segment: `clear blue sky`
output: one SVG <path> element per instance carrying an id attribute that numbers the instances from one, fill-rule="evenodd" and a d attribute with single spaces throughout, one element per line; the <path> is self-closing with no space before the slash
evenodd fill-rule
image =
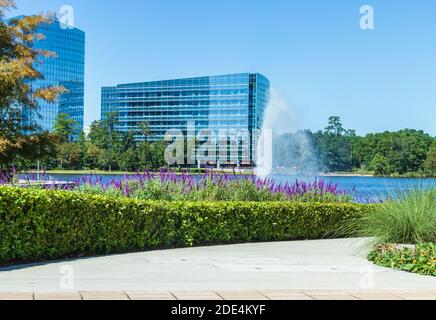
<path id="1" fill-rule="evenodd" d="M 436 136 L 436 0 L 328 0 L 301 0 L 297 1 L 283 0 L 209 0 L 128 0 L 124 1 L 56 0 L 16 0 L 18 8 L 12 15 L 56 11 L 65 3 L 74 7 L 76 27 L 85 31 L 87 36 L 85 120 L 86 125 L 100 117 L 100 87 L 120 83 L 251 71 L 263 73 L 271 80 L 272 86 L 293 106 L 298 128 L 323 129 L 329 115 L 340 115 L 346 128 L 356 128 L 359 134 L 406 128 L 422 129 Z M 373 5 L 375 12 L 375 31 L 362 31 L 359 26 L 360 7 L 365 4 Z"/>

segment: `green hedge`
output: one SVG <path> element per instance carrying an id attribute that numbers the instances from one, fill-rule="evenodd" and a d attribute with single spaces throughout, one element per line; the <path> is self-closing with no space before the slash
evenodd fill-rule
<path id="1" fill-rule="evenodd" d="M 117 253 L 157 248 L 183 247 L 196 245 L 217 244 L 257 241 L 270 241 L 304 239 L 318 239 L 332 233 L 337 225 L 349 218 L 363 213 L 368 206 L 352 204 L 303 203 L 291 202 L 258 203 L 250 202 L 164 202 L 148 201 L 81 194 L 73 192 L 40 190 L 6 187 L 0 187 L 0 263 L 3 264 L 99 254 Z"/>

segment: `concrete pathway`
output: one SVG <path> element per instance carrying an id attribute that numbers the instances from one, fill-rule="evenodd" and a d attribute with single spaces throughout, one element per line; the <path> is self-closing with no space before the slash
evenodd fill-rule
<path id="1" fill-rule="evenodd" d="M 207 291 L 197 292 L 193 291 L 157 292 L 142 291 L 120 292 L 100 292 L 91 291 L 84 292 L 28 293 L 0 293 L 0 300 L 169 300 L 198 300 L 202 301 L 211 300 L 229 300 L 233 301 L 252 300 L 432 300 L 436 301 L 436 291 L 403 291 L 327 291 L 313 290 L 309 291 L 293 290 L 267 290 L 263 291 Z"/>
<path id="2" fill-rule="evenodd" d="M 297 298 L 314 299 L 329 297 L 349 298 L 353 299 L 385 297 L 403 299 L 416 297 L 429 298 L 436 298 L 436 278 L 423 276 L 377 267 L 366 260 L 368 249 L 368 240 L 362 239 L 304 241 L 248 244 L 180 249 L 147 252 L 18 266 L 0 269 L 0 299 L 11 297 L 23 297 L 39 299 L 57 297 L 84 299 L 100 298 L 141 299 L 149 297 L 174 299 L 195 297 L 223 299 L 242 298 L 247 297 L 251 299 Z"/>

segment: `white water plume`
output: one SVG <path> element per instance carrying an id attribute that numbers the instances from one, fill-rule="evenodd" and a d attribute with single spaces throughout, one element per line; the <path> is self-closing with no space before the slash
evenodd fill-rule
<path id="1" fill-rule="evenodd" d="M 273 136 L 278 136 L 287 133 L 289 133 L 295 130 L 296 117 L 291 106 L 286 102 L 276 89 L 271 89 L 270 94 L 269 102 L 266 109 L 264 113 L 264 120 L 263 124 L 262 129 L 273 129 Z"/>
<path id="2" fill-rule="evenodd" d="M 261 176 L 266 176 L 277 170 L 296 175 L 313 175 L 318 172 L 318 162 L 313 147 L 312 141 L 310 136 L 307 132 L 301 131 L 297 131 L 297 122 L 295 114 L 291 106 L 282 98 L 277 90 L 272 89 L 269 102 L 264 115 L 264 121 L 262 129 L 262 134 L 259 140 L 257 148 L 257 160 L 256 175 Z M 270 134 L 273 138 L 268 138 Z"/>

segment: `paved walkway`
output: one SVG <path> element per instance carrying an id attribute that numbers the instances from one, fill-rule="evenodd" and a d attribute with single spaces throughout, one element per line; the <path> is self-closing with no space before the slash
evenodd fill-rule
<path id="1" fill-rule="evenodd" d="M 362 239 L 304 241 L 248 244 L 155 251 L 18 266 L 0 269 L 0 300 L 10 297 L 44 299 L 51 297 L 85 299 L 107 299 L 112 297 L 122 299 L 150 298 L 173 299 L 193 298 L 234 299 L 248 298 L 253 299 L 311 299 L 332 298 L 353 299 L 378 298 L 407 299 L 417 297 L 429 299 L 436 297 L 436 278 L 423 276 L 377 267 L 366 260 L 368 240 Z"/>
<path id="2" fill-rule="evenodd" d="M 347 291 L 325 291 L 313 290 L 309 291 L 293 290 L 265 290 L 263 291 L 222 291 L 216 292 L 212 291 L 196 292 L 192 291 L 168 292 L 142 292 L 138 291 L 126 292 L 68 292 L 46 293 L 0 293 L 0 300 L 169 300 L 234 300 L 238 301 L 247 300 L 436 300 L 436 290 L 431 291 L 427 290 L 421 291 Z"/>

